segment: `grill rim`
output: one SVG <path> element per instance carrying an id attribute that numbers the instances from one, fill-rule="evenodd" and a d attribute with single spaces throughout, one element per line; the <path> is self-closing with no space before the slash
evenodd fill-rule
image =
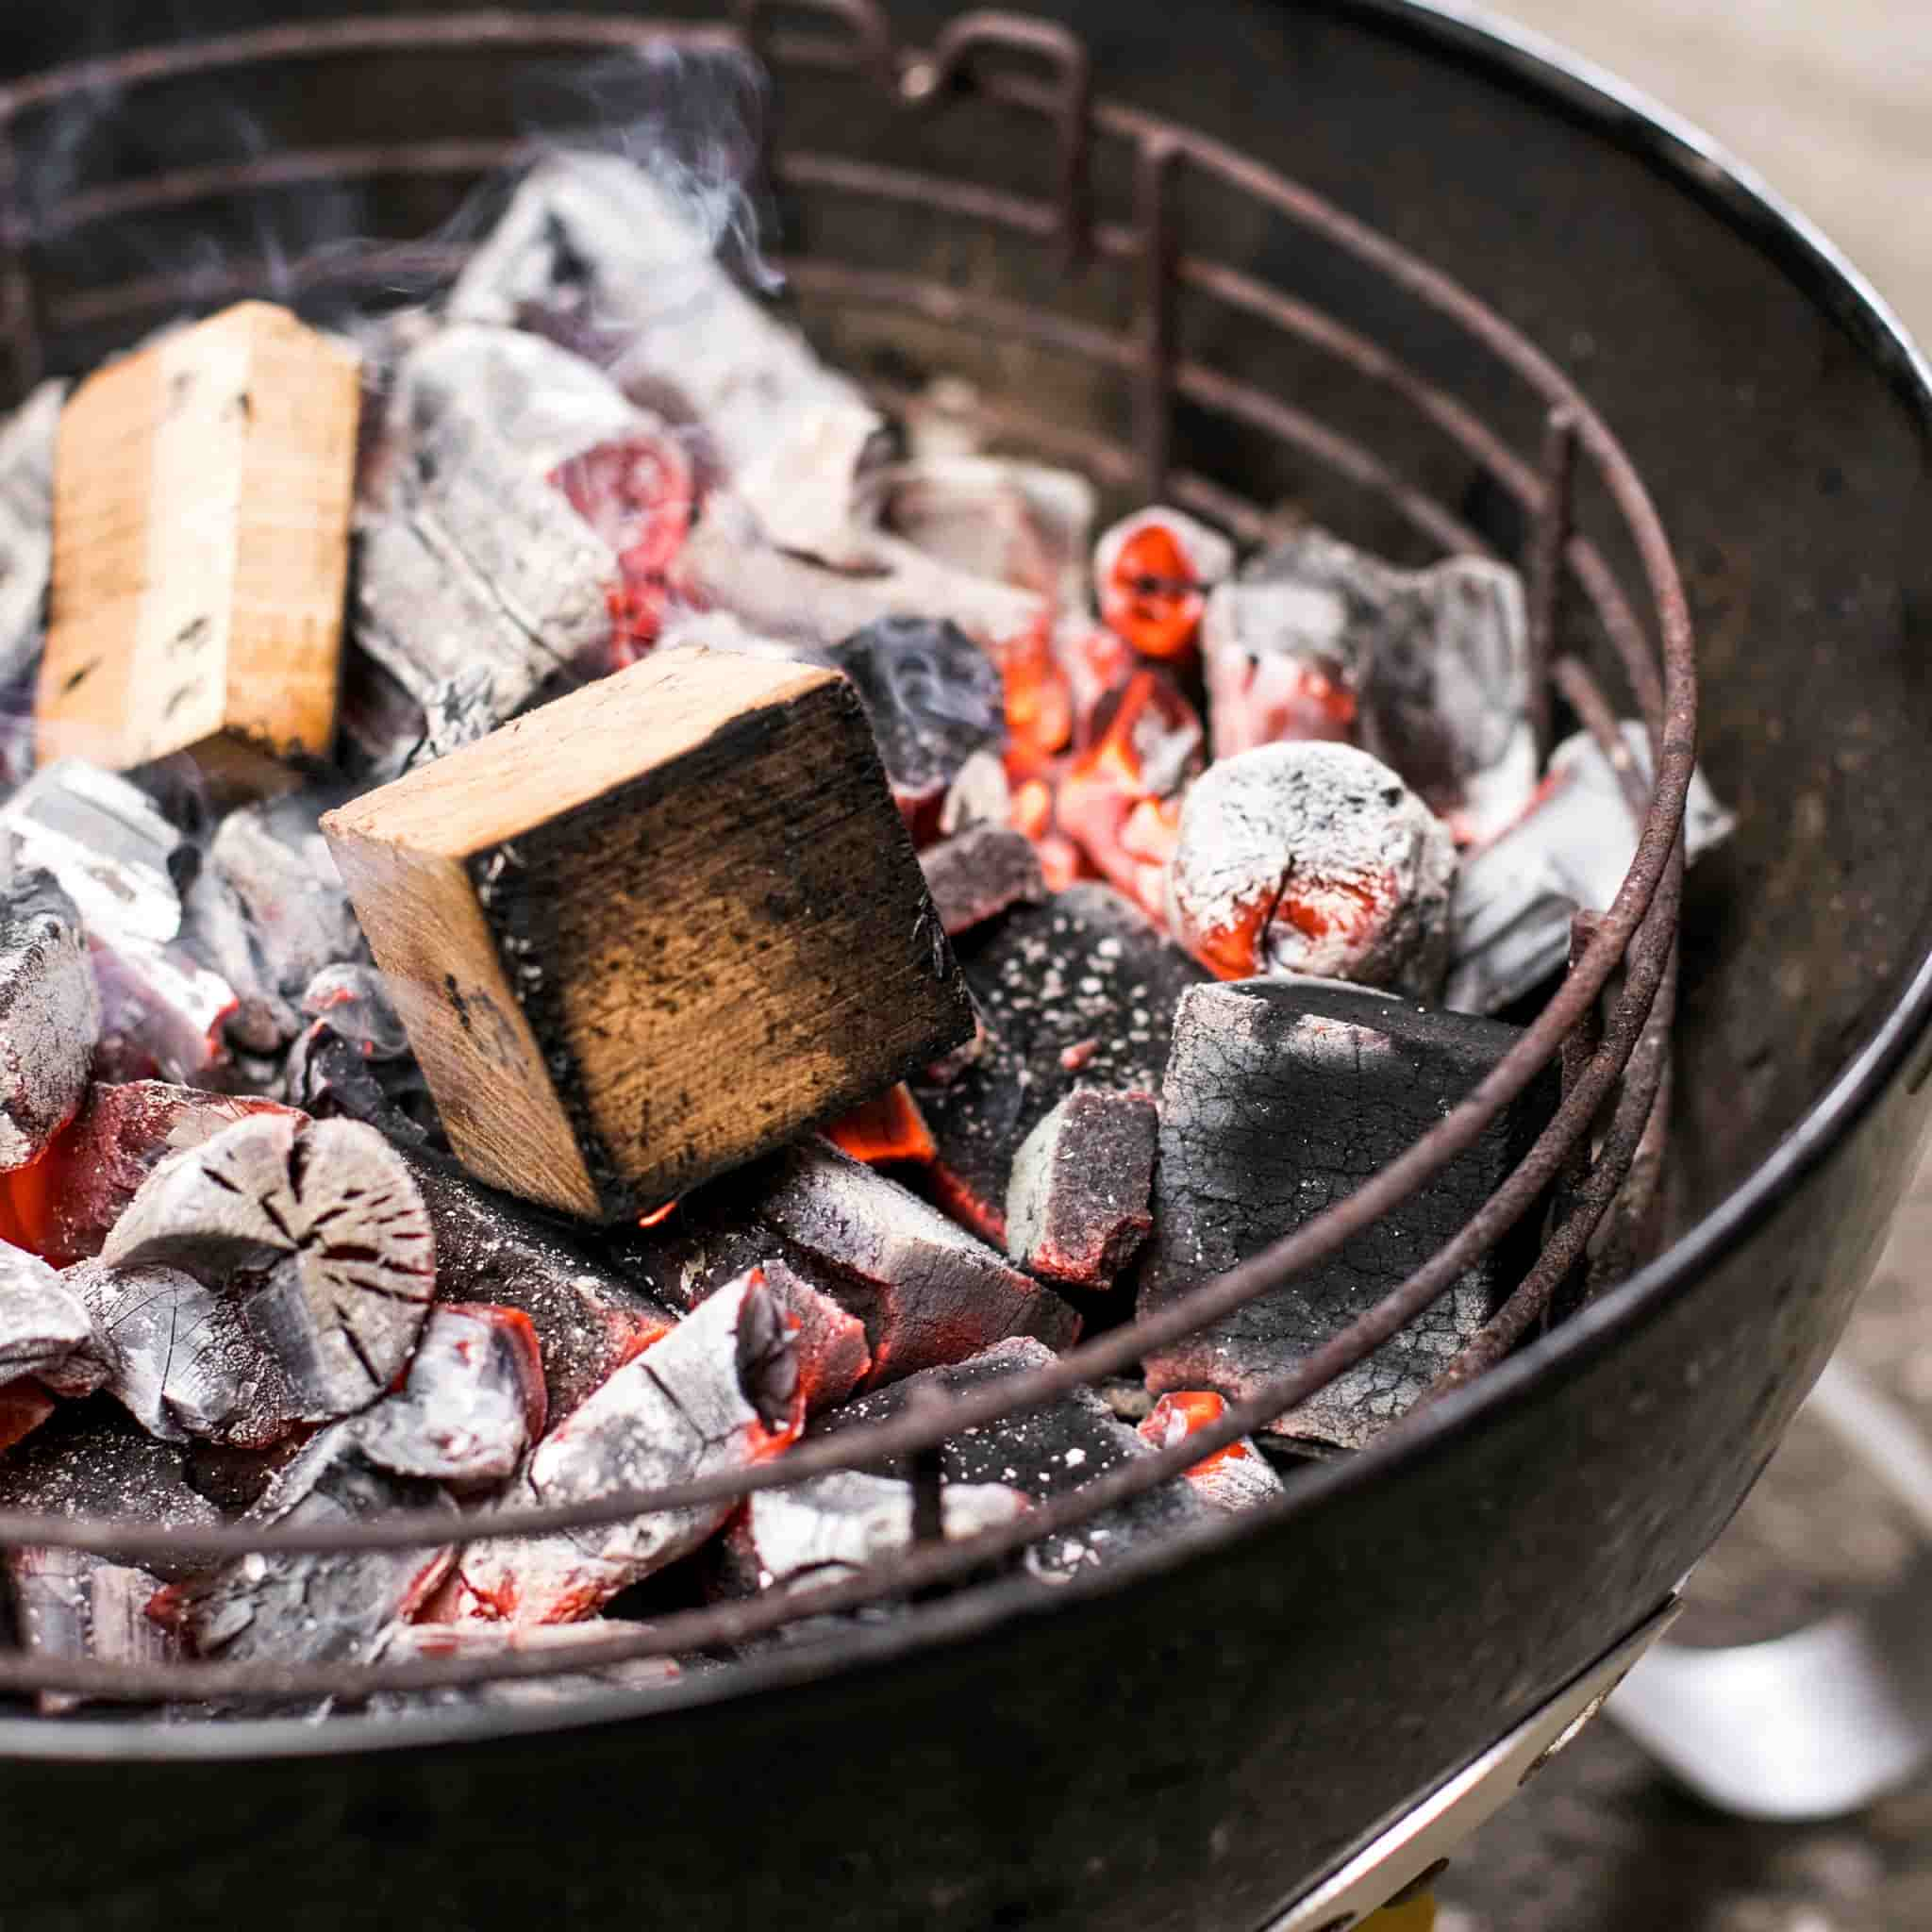
<path id="1" fill-rule="evenodd" d="M 900 1614 L 889 1624 L 654 1690 L 601 1693 L 540 1711 L 422 1712 L 317 1727 L 302 1721 L 241 1717 L 219 1726 L 157 1726 L 149 1717 L 51 1725 L 38 1719 L 0 1720 L 0 1755 L 64 1758 L 299 1756 L 550 1730 L 620 1720 L 644 1709 L 697 1704 L 886 1661 L 912 1646 L 964 1637 L 1029 1607 L 1037 1613 L 1119 1590 L 1274 1526 L 1416 1455 L 1439 1453 L 1444 1443 L 1539 1391 L 1559 1387 L 1615 1344 L 1624 1332 L 1695 1286 L 1699 1274 L 1760 1224 L 1787 1190 L 1814 1170 L 1885 1091 L 1932 1020 L 1932 954 L 1922 958 L 1874 1031 L 1752 1174 L 1649 1264 L 1551 1335 L 1344 1462 L 1309 1471 L 1279 1506 L 1174 1537 L 1099 1575 L 1042 1597 L 1029 1586 L 1000 1583 Z M 1642 154 L 1678 187 L 1739 229 L 1835 318 L 1886 372 L 1918 418 L 1932 427 L 1932 370 L 1887 306 L 1827 241 L 1714 143 L 1639 93 L 1535 36 L 1441 0 L 1321 0 L 1325 11 L 1389 22 L 1433 47 L 1521 80 L 1621 145 Z M 285 1750 L 275 1734 L 299 1732 Z"/>

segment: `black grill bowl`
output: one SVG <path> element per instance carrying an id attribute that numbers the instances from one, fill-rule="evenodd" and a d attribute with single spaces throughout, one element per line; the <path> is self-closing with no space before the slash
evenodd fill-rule
<path id="1" fill-rule="evenodd" d="M 211 1723 L 0 1716 L 0 1840 L 9 1931 L 259 1912 L 289 1927 L 563 1915 L 575 1922 L 843 1927 L 1258 1927 L 1298 1882 L 1483 1746 L 1655 1609 L 1718 1534 L 1774 1447 L 1871 1270 L 1932 1107 L 1928 959 L 1932 589 L 1928 375 L 1878 304 L 1813 235 L 1690 135 L 1607 87 L 1456 12 L 1382 0 L 1198 0 L 1187 8 L 1063 3 L 1040 8 L 1085 35 L 1099 92 L 1229 142 L 1382 231 L 1477 294 L 1577 380 L 1645 476 L 1684 572 L 1699 649 L 1702 760 L 1742 828 L 1692 884 L 1685 924 L 1671 1245 L 1634 1278 L 1377 1448 L 1296 1477 L 1286 1504 L 1044 1599 L 1016 1585 L 977 1589 L 841 1640 L 583 1709 Z M 255 143 L 505 131 L 508 55 L 452 48 L 230 82 Z M 1182 200 L 1181 225 L 1228 260 L 1357 321 L 1532 453 L 1541 415 L 1503 366 L 1296 231 Z M 836 349 L 889 381 L 906 360 L 961 361 L 1000 399 L 1120 448 L 1133 399 L 1043 347 L 855 303 L 800 275 L 808 321 Z M 1512 501 L 1447 441 L 1304 351 L 1225 324 L 1194 348 L 1349 432 L 1507 552 L 1524 536 Z M 922 208 L 881 217 L 789 183 L 800 262 L 833 257 L 1117 322 L 1125 298 L 1103 267 L 1064 295 L 1046 257 L 965 242 Z M 1365 541 L 1428 554 L 1387 504 L 1306 458 L 1182 410 L 1174 459 L 1264 504 L 1288 495 Z M 158 216 L 135 262 L 74 243 L 44 258 L 49 361 L 74 368 L 158 318 L 87 307 L 108 275 L 169 273 L 174 242 Z M 1039 117 L 1000 141 L 966 118 L 928 136 L 951 165 L 1015 193 L 1047 193 L 1054 170 Z M 127 5 L 123 42 L 38 18 L 0 25 L 9 72 L 146 41 L 157 29 Z M 421 235 L 449 212 L 446 182 L 369 191 L 386 233 Z M 780 128 L 855 124 L 808 75 L 783 91 Z M 1607 498 L 1585 487 L 1578 518 L 1624 576 L 1638 575 Z M 153 142 L 108 125 L 102 154 L 128 179 L 157 165 Z M 945 11 L 908 0 L 891 10 L 907 43 L 928 44 Z M 198 31 L 258 24 L 258 9 L 206 6 Z M 1104 219 L 1124 188 L 1099 152 L 1093 186 Z M 877 157 L 910 137 L 881 113 Z"/>

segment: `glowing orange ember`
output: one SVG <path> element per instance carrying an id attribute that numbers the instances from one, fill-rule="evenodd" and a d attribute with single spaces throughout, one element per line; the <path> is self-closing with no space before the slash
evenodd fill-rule
<path id="1" fill-rule="evenodd" d="M 675 1212 L 678 1203 L 675 1199 L 637 1218 L 640 1229 L 649 1229 L 663 1224 Z"/>
<path id="2" fill-rule="evenodd" d="M 908 1088 L 902 1083 L 851 1111 L 824 1130 L 835 1144 L 853 1158 L 872 1165 L 902 1160 L 929 1164 L 937 1156 L 937 1144 Z"/>
<path id="3" fill-rule="evenodd" d="M 1107 625 L 1143 656 L 1167 661 L 1182 657 L 1193 643 L 1205 607 L 1205 597 L 1179 540 L 1162 524 L 1149 523 L 1135 532 L 1121 547 L 1101 591 L 1101 614 Z"/>
<path id="4" fill-rule="evenodd" d="M 1069 678 L 1054 654 L 1047 621 L 1043 620 L 996 652 L 1004 681 L 1006 720 L 1008 737 L 1007 763 L 1009 775 L 1018 781 L 1036 773 L 1067 746 L 1073 732 L 1073 708 Z"/>
<path id="5" fill-rule="evenodd" d="M 1139 1424 L 1139 1435 L 1158 1448 L 1169 1447 L 1222 1420 L 1227 1407 L 1223 1396 L 1213 1391 L 1185 1391 L 1161 1395 L 1151 1414 Z M 1196 1476 L 1226 1462 L 1246 1459 L 1253 1454 L 1245 1442 L 1237 1440 L 1191 1467 L 1188 1474 Z"/>
<path id="6" fill-rule="evenodd" d="M 1366 941 L 1388 916 L 1398 896 L 1394 876 L 1387 874 L 1374 880 L 1305 878 L 1291 872 L 1278 891 L 1241 902 L 1224 924 L 1199 936 L 1191 948 L 1196 958 L 1221 979 L 1246 978 L 1267 970 L 1268 930 L 1278 924 L 1291 927 L 1312 942 L 1338 939 L 1352 950 Z"/>
<path id="7" fill-rule="evenodd" d="M 612 623 L 611 669 L 621 669 L 641 658 L 658 639 L 668 596 L 667 574 L 689 532 L 695 493 L 691 465 L 681 447 L 668 440 L 638 439 L 600 445 L 562 464 L 548 479 L 618 554 L 619 578 L 606 592 Z"/>

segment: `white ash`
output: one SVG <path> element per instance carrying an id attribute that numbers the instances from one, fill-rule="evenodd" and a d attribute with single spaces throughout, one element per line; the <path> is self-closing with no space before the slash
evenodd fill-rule
<path id="1" fill-rule="evenodd" d="M 1591 734 L 1581 731 L 1560 743 L 1551 758 L 1549 788 L 1533 809 L 1495 841 L 1464 858 L 1452 903 L 1453 948 L 1445 1003 L 1457 1010 L 1492 1013 L 1528 992 L 1561 968 L 1567 958 L 1573 914 L 1578 909 L 1607 910 L 1635 858 L 1638 831 L 1616 773 Z M 1693 772 L 1684 820 L 1687 863 L 1729 838 L 1736 821 L 1717 799 L 1700 772 Z M 1640 724 L 1626 721 L 1621 728 L 1634 766 L 1648 784 L 1651 769 L 1648 735 Z"/>
<path id="2" fill-rule="evenodd" d="M 324 967 L 310 978 L 301 997 L 301 1011 L 309 1018 L 325 1020 L 332 1031 L 355 1047 L 366 1059 L 384 1061 L 401 1058 L 409 1052 L 408 1036 L 390 1000 L 382 974 L 373 966 L 354 961 Z"/>
<path id="3" fill-rule="evenodd" d="M 42 650 L 53 553 L 53 472 L 58 424 L 66 397 L 66 384 L 58 380 L 42 383 L 0 426 L 0 689 L 19 683 L 32 668 Z"/>
<path id="4" fill-rule="evenodd" d="M 102 1006 L 77 909 L 48 872 L 12 873 L 0 891 L 0 1172 L 14 1172 L 37 1158 L 80 1106 L 102 1025 Z M 10 841 L 12 834 L 0 828 L 0 842 Z"/>
<path id="5" fill-rule="evenodd" d="M 364 1407 L 388 1389 L 414 1348 L 435 1284 L 434 1245 L 424 1202 L 400 1158 L 375 1130 L 356 1123 L 264 1114 L 240 1122 L 198 1147 L 165 1160 L 146 1178 L 108 1239 L 100 1258 L 110 1268 L 174 1265 L 220 1289 L 240 1285 L 248 1325 L 281 1364 L 305 1419 L 319 1422 Z"/>
<path id="6" fill-rule="evenodd" d="M 1427 999 L 1439 990 L 1447 959 L 1449 899 L 1457 866 L 1450 832 L 1388 767 L 1354 746 L 1312 741 L 1262 746 L 1217 763 L 1191 788 L 1183 806 L 1169 887 L 1170 913 L 1177 937 L 1203 958 L 1217 941 L 1259 918 L 1251 959 L 1222 960 L 1222 969 L 1278 976 L 1311 974 L 1387 987 Z"/>
<path id="7" fill-rule="evenodd" d="M 1011 811 L 1011 789 L 1001 756 L 991 750 L 974 753 L 959 767 L 941 804 L 939 824 L 941 837 L 950 837 L 969 827 L 985 824 L 1004 828 L 1009 822 Z"/>
<path id="8" fill-rule="evenodd" d="M 32 1374 L 60 1393 L 82 1394 L 102 1384 L 106 1371 L 89 1306 L 45 1260 L 23 1249 L 0 1242 L 0 1383 Z"/>
<path id="9" fill-rule="evenodd" d="M 622 158 L 583 154 L 556 157 L 533 170 L 453 289 L 447 310 L 454 322 L 567 325 L 575 341 L 604 346 L 611 374 L 625 391 L 675 422 L 697 424 L 712 460 L 775 545 L 843 561 L 858 483 L 882 437 L 883 422 L 849 379 L 824 367 L 801 337 L 741 290 L 715 257 L 713 238 L 692 224 L 676 197 L 645 170 Z"/>
<path id="10" fill-rule="evenodd" d="M 1196 518 L 1171 506 L 1157 504 L 1141 508 L 1109 526 L 1100 537 L 1093 551 L 1092 577 L 1096 594 L 1104 601 L 1113 582 L 1114 572 L 1122 551 L 1132 539 L 1149 526 L 1160 526 L 1174 537 L 1186 562 L 1192 584 L 1205 591 L 1227 577 L 1235 567 L 1235 547 L 1226 536 Z"/>

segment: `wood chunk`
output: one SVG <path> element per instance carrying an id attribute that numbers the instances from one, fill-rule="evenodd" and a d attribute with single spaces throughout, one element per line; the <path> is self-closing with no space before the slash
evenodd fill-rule
<path id="1" fill-rule="evenodd" d="M 373 1128 L 343 1121 L 308 1122 L 282 1115 L 252 1118 L 164 1162 L 144 1182 L 103 1247 L 102 1259 L 110 1268 L 174 1266 L 225 1290 L 241 1277 L 248 1325 L 283 1368 L 305 1420 L 322 1421 L 365 1407 L 389 1387 L 412 1352 L 435 1286 L 434 1245 L 425 1208 L 401 1158 Z"/>
<path id="2" fill-rule="evenodd" d="M 573 1504 L 746 1466 L 783 1452 L 803 1425 L 803 1399 L 784 1318 L 757 1269 L 711 1297 L 661 1341 L 623 1368 L 539 1445 L 511 1498 L 525 1506 Z M 491 1539 L 470 1545 L 425 1622 L 503 1622 L 522 1626 L 574 1622 L 592 1614 L 620 1591 L 699 1546 L 724 1524 L 736 1507 L 729 1499 L 585 1529 L 523 1539 Z"/>
<path id="3" fill-rule="evenodd" d="M 1108 1289 L 1144 1241 L 1152 1226 L 1150 1206 L 1158 1128 L 1158 1113 L 1151 1095 L 1081 1089 L 1065 1098 L 1034 1128 L 1014 1158 L 1007 1202 L 1008 1256 L 1033 1273 L 1088 1289 Z"/>
<path id="4" fill-rule="evenodd" d="M 31 670 L 42 645 L 53 554 L 53 487 L 56 446 L 67 386 L 63 381 L 43 382 L 0 426 L 0 688 L 15 687 Z"/>
<path id="5" fill-rule="evenodd" d="M 1157 1092 L 1167 1058 L 1174 1008 L 1182 992 L 1208 974 L 1117 891 L 1082 883 L 1039 905 L 1020 906 L 969 937 L 960 947 L 960 962 L 986 1030 L 983 1049 L 970 1063 L 911 1083 L 938 1142 L 941 1198 L 947 1210 L 990 1240 L 1005 1244 L 1007 1195 L 1013 1158 L 1040 1121 L 1078 1086 Z"/>
<path id="6" fill-rule="evenodd" d="M 52 614 L 36 704 L 42 760 L 75 753 L 117 770 L 191 750 L 217 780 L 269 790 L 285 781 L 278 759 L 327 757 L 334 731 L 360 386 L 358 357 L 341 341 L 312 332 L 284 309 L 251 301 L 108 365 L 77 389 L 61 417 L 56 472 Z"/>
<path id="7" fill-rule="evenodd" d="M 146 1570 L 117 1564 L 83 1552 L 29 1545 L 6 1552 L 4 1569 L 13 1595 L 20 1649 L 45 1659 L 83 1659 L 140 1666 L 172 1661 L 177 1649 L 168 1635 L 146 1612 L 162 1583 Z M 72 1692 L 37 1692 L 38 1708 L 50 1716 L 71 1711 L 88 1700 Z"/>
<path id="8" fill-rule="evenodd" d="M 76 907 L 48 873 L 37 870 L 15 875 L 0 894 L 0 1172 L 13 1172 L 41 1158 L 54 1135 L 73 1118 L 86 1092 L 89 1070 L 101 1029 L 102 1008 Z"/>
<path id="9" fill-rule="evenodd" d="M 1282 1481 L 1247 1437 L 1241 1437 L 1187 1469 L 1185 1477 L 1201 1500 L 1216 1509 L 1234 1513 L 1282 1494 Z M 1137 1428 L 1142 1440 L 1162 1450 L 1222 1420 L 1227 1406 L 1224 1397 L 1210 1391 L 1164 1393 Z"/>
<path id="10" fill-rule="evenodd" d="M 1017 905 L 1040 903 L 1048 895 L 1037 848 L 1024 835 L 1002 825 L 976 824 L 924 850 L 919 857 L 944 930 L 955 939 Z"/>
<path id="11" fill-rule="evenodd" d="M 1520 1037 L 1516 1028 L 1332 985 L 1255 982 L 1193 990 L 1182 1000 L 1163 1091 L 1154 1235 L 1139 1273 L 1141 1311 L 1161 1309 L 1343 1197 L 1440 1120 Z M 1168 1345 L 1144 1363 L 1154 1391 L 1211 1390 L 1237 1400 L 1250 1396 L 1388 1293 L 1456 1232 L 1516 1163 L 1555 1108 L 1554 1072 L 1529 1087 L 1474 1144 L 1412 1198 L 1322 1262 L 1202 1332 Z M 1354 1449 L 1405 1411 L 1490 1315 L 1535 1249 L 1534 1214 L 1496 1252 L 1466 1272 L 1426 1314 L 1331 1386 L 1271 1424 L 1273 1432 Z"/>
<path id="12" fill-rule="evenodd" d="M 700 650 L 678 650 L 578 691 L 328 816 L 324 826 L 458 1155 L 482 1181 L 591 1220 L 630 1219 L 868 1096 L 965 1038 L 971 1008 L 849 684 L 829 671 Z"/>
<path id="13" fill-rule="evenodd" d="M 61 1394 L 82 1395 L 101 1386 L 108 1376 L 92 1316 L 84 1299 L 47 1262 L 18 1247 L 0 1242 L 0 1383 L 31 1375 Z"/>

